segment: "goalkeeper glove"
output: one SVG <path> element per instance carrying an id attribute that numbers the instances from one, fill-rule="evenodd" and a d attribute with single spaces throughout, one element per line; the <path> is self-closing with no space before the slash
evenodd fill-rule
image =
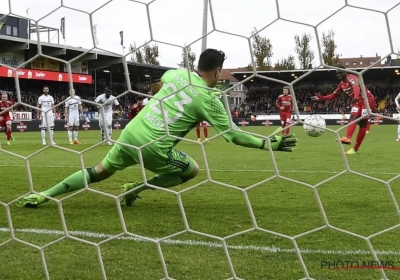
<path id="1" fill-rule="evenodd" d="M 279 136 L 276 135 L 272 137 L 268 140 L 270 141 L 272 150 L 275 151 L 292 152 L 293 150 L 292 146 L 293 147 L 297 146 L 298 139 L 297 138 L 296 139 L 294 134 L 287 134 L 289 135 Z M 268 145 L 266 145 L 266 140 L 264 140 L 264 144 L 262 148 L 263 149 L 269 149 Z"/>

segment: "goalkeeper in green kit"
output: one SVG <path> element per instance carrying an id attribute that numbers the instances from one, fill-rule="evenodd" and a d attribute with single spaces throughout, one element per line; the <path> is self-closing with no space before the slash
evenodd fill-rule
<path id="1" fill-rule="evenodd" d="M 201 121 L 205 120 L 211 124 L 217 132 L 222 134 L 226 141 L 245 147 L 268 151 L 269 144 L 265 142 L 269 140 L 273 151 L 282 151 L 291 152 L 297 141 L 293 134 L 285 136 L 275 136 L 267 140 L 258 138 L 244 133 L 235 126 L 233 131 L 226 111 L 222 103 L 212 91 L 200 87 L 214 88 L 219 79 L 225 58 L 225 54 L 220 50 L 208 49 L 201 54 L 198 64 L 198 71 L 190 73 L 186 70 L 169 70 L 162 76 L 161 81 L 163 85 L 159 92 L 153 97 L 133 120 L 129 122 L 122 132 L 118 140 L 105 157 L 97 166 L 78 171 L 71 175 L 55 186 L 38 194 L 29 194 L 15 203 L 20 207 L 34 207 L 49 200 L 44 196 L 53 197 L 70 192 L 79 190 L 85 187 L 84 180 L 89 184 L 102 181 L 112 176 L 117 172 L 140 163 L 138 150 L 127 145 L 138 147 L 151 143 L 141 149 L 144 168 L 158 175 L 147 180 L 149 186 L 142 182 L 128 183 L 121 187 L 124 194 L 120 204 L 131 207 L 142 191 L 152 189 L 151 185 L 163 188 L 170 188 L 182 184 L 195 177 L 199 171 L 199 166 L 190 156 L 174 147 L 181 141 L 177 137 L 183 137 L 195 127 Z M 168 126 L 168 134 L 174 137 L 168 137 L 165 122 Z M 163 107 L 159 106 L 162 101 Z"/>

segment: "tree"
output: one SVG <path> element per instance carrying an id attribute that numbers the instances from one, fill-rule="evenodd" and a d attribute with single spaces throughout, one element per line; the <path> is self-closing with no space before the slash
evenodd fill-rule
<path id="1" fill-rule="evenodd" d="M 136 43 L 132 44 L 134 45 L 130 44 L 129 49 L 130 52 L 132 52 L 131 57 L 131 61 L 134 62 L 140 63 L 144 64 L 144 57 L 142 51 L 140 49 L 136 49 Z"/>
<path id="2" fill-rule="evenodd" d="M 254 35 L 252 45 L 253 49 L 253 54 L 256 66 L 258 70 L 269 70 L 271 67 L 271 58 L 273 55 L 272 49 L 273 49 L 271 41 L 265 37 L 260 36 L 257 32 L 256 28 L 255 27 L 251 34 Z M 248 68 L 252 68 L 251 64 Z"/>
<path id="3" fill-rule="evenodd" d="M 278 60 L 274 67 L 276 71 L 277 70 L 292 70 L 296 69 L 295 64 L 295 58 L 293 55 L 289 55 L 287 58 L 283 58 L 280 60 Z"/>
<path id="4" fill-rule="evenodd" d="M 310 69 L 311 67 L 312 62 L 314 58 L 314 53 L 311 49 L 310 43 L 312 39 L 312 38 L 311 34 L 307 34 L 305 33 L 300 37 L 299 35 L 295 35 L 294 40 L 295 38 L 295 43 L 296 47 L 295 48 L 295 52 L 297 53 L 299 62 L 301 69 Z"/>
<path id="5" fill-rule="evenodd" d="M 134 51 L 131 56 L 131 61 L 144 64 L 159 65 L 161 65 L 160 64 L 158 60 L 159 54 L 158 45 L 154 43 L 151 47 L 148 43 L 141 49 L 136 49 L 136 44 L 135 42 L 133 46 L 132 43 L 129 48 L 129 51 Z"/>
<path id="6" fill-rule="evenodd" d="M 336 46 L 334 38 L 335 32 L 331 30 L 327 32 L 329 33 L 322 33 L 322 41 L 323 49 L 322 56 L 324 64 L 332 66 L 336 66 L 340 63 L 339 56 L 340 55 L 336 53 L 337 44 Z"/>
<path id="7" fill-rule="evenodd" d="M 196 59 L 196 55 L 195 53 L 191 51 L 191 47 L 189 46 L 187 47 L 186 48 L 188 58 L 188 62 L 190 70 L 195 70 L 195 65 L 194 63 Z M 182 62 L 177 65 L 181 68 L 187 68 L 186 60 L 186 56 L 184 48 L 182 51 Z"/>

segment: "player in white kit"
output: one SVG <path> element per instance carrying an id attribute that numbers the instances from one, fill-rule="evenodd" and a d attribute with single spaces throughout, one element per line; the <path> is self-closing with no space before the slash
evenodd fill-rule
<path id="1" fill-rule="evenodd" d="M 73 96 L 75 97 L 68 97 L 64 103 L 65 107 L 65 121 L 68 126 L 67 130 L 69 142 L 71 145 L 74 144 L 78 145 L 81 144 L 78 140 L 78 132 L 80 124 L 80 117 L 83 116 L 83 111 L 82 102 L 79 96 L 75 95 Z M 76 93 L 74 89 L 73 88 L 70 93 L 71 95 Z"/>
<path id="2" fill-rule="evenodd" d="M 46 146 L 46 132 L 48 126 L 50 129 L 50 141 L 52 145 L 56 145 L 56 144 L 53 139 L 54 137 L 54 118 L 55 114 L 54 101 L 53 97 L 49 95 L 49 88 L 48 86 L 44 86 L 43 91 L 43 95 L 39 96 L 38 103 L 37 107 L 41 109 L 37 111 L 37 118 L 42 120 L 41 121 L 41 130 L 42 144 Z"/>
<path id="3" fill-rule="evenodd" d="M 398 112 L 399 113 L 397 117 L 398 121 L 398 136 L 396 140 L 398 143 L 400 140 L 400 101 L 399 103 L 400 97 L 400 91 L 397 96 L 395 98 L 396 108 Z"/>
<path id="4" fill-rule="evenodd" d="M 113 106 L 119 106 L 119 103 L 115 96 L 111 95 L 111 90 L 110 90 L 106 88 L 106 93 L 99 95 L 95 100 L 95 102 L 102 104 L 107 103 L 104 107 L 104 115 L 105 119 L 103 122 L 103 118 L 100 109 L 99 112 L 99 124 L 101 132 L 102 140 L 103 141 L 105 140 L 104 131 L 104 126 L 107 126 L 107 131 L 110 139 L 112 136 L 112 130 L 113 110 Z M 108 145 L 113 145 L 112 142 L 108 141 Z"/>

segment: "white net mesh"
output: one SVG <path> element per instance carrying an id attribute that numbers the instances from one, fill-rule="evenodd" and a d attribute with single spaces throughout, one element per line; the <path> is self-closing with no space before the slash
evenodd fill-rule
<path id="1" fill-rule="evenodd" d="M 9 238 L 0 243 L 0 250 L 10 243 L 14 242 L 36 249 L 39 253 L 45 279 L 58 279 L 52 277 L 47 266 L 48 258 L 61 259 L 53 254 L 46 258 L 45 251 L 59 243 L 70 240 L 93 247 L 97 257 L 98 265 L 102 279 L 108 279 L 108 273 L 103 262 L 102 247 L 117 240 L 140 241 L 150 242 L 156 247 L 158 258 L 157 264 L 161 265 L 164 279 L 172 279 L 180 277 L 182 279 L 190 279 L 191 271 L 187 271 L 187 275 L 176 276 L 169 274 L 169 266 L 162 248 L 166 244 L 215 247 L 222 248 L 229 269 L 230 279 L 247 279 L 246 275 L 240 275 L 236 272 L 234 263 L 231 257 L 232 251 L 239 248 L 227 243 L 232 239 L 254 232 L 259 232 L 290 241 L 293 249 L 283 249 L 271 247 L 241 246 L 241 250 L 256 250 L 274 252 L 278 251 L 295 253 L 297 257 L 297 263 L 293 261 L 293 266 L 299 265 L 302 270 L 305 279 L 313 279 L 304 259 L 307 250 L 300 249 L 298 240 L 309 235 L 328 229 L 352 236 L 366 243 L 369 251 L 362 251 L 354 252 L 354 255 L 370 254 L 374 260 L 380 263 L 379 252 L 375 250 L 371 240 L 376 237 L 399 228 L 400 224 L 396 224 L 392 226 L 365 236 L 334 226 L 328 218 L 319 193 L 319 187 L 337 179 L 345 174 L 353 174 L 369 180 L 375 181 L 385 186 L 397 215 L 400 216 L 400 210 L 391 188 L 391 183 L 397 179 L 399 175 L 387 181 L 359 172 L 352 170 L 344 153 L 343 147 L 339 144 L 345 168 L 340 172 L 333 172 L 332 176 L 314 185 L 281 175 L 275 154 L 270 152 L 272 163 L 273 176 L 261 180 L 245 188 L 226 183 L 214 178 L 208 164 L 205 142 L 199 143 L 193 140 L 182 138 L 182 142 L 200 146 L 200 156 L 204 161 L 202 168 L 206 175 L 205 179 L 181 190 L 165 189 L 153 186 L 153 188 L 166 192 L 175 196 L 183 224 L 181 231 L 171 233 L 160 230 L 164 234 L 162 238 L 155 238 L 142 235 L 140 229 L 134 229 L 126 224 L 126 218 L 119 202 L 121 195 L 117 196 L 87 186 L 83 189 L 60 199 L 48 198 L 58 205 L 58 213 L 61 223 L 62 230 L 27 229 L 15 227 L 12 206 L 19 199 L 28 194 L 26 193 L 10 201 L 0 203 L 4 208 L 8 226 Z M 323 225 L 294 235 L 289 235 L 272 230 L 260 225 L 256 217 L 254 208 L 249 197 L 249 191 L 261 185 L 272 182 L 277 179 L 310 189 L 312 192 L 323 220 Z M 244 198 L 245 204 L 240 207 L 247 210 L 251 220 L 251 227 L 243 229 L 237 228 L 229 234 L 212 234 L 203 232 L 196 221 L 194 221 L 195 227 L 189 222 L 182 198 L 190 192 L 207 183 L 211 183 L 240 193 Z M 84 191 L 110 198 L 115 201 L 117 214 L 114 218 L 119 221 L 121 230 L 117 233 L 112 234 L 71 231 L 67 225 L 64 206 L 74 197 L 80 196 Z M 39 57 L 46 58 L 66 64 L 70 78 L 70 87 L 73 87 L 71 64 L 95 50 L 111 53 L 98 47 L 93 28 L 93 15 L 104 8 L 112 2 L 118 5 L 118 1 L 111 0 L 100 6 L 96 4 L 96 8 L 91 12 L 86 12 L 74 7 L 69 7 L 61 1 L 54 10 L 36 21 L 37 28 L 43 19 L 49 16 L 61 7 L 86 14 L 92 27 L 90 30 L 93 41 L 94 47 L 72 60 L 66 61 L 44 54 L 42 50 L 40 34 L 38 36 L 38 54 L 16 68 L 9 69 L 16 71 Z M 311 25 L 281 17 L 279 7 L 280 1 L 276 0 L 278 18 L 259 30 L 260 33 L 278 20 L 307 26 L 313 29 L 316 41 L 320 42 L 318 29 L 322 23 L 346 8 L 352 8 L 381 14 L 386 24 L 387 29 L 381 32 L 387 32 L 390 44 L 390 51 L 388 55 L 395 54 L 392 38 L 394 30 L 390 29 L 388 14 L 397 7 L 399 3 L 384 12 L 351 5 L 345 0 L 342 6 L 317 24 Z M 31 173 L 31 160 L 39 154 L 55 151 L 49 150 L 50 146 L 68 153 L 74 153 L 79 161 L 81 168 L 85 169 L 84 155 L 100 145 L 100 141 L 98 144 L 81 151 L 74 150 L 51 144 L 32 154 L 22 156 L 1 147 L 1 152 L 22 160 L 26 170 L 29 188 L 25 189 L 29 193 L 39 193 L 35 190 L 33 182 L 35 175 Z M 256 77 L 288 85 L 294 102 L 296 119 L 300 120 L 300 115 L 296 100 L 296 94 L 293 88 L 295 84 L 313 73 L 322 66 L 334 69 L 334 67 L 323 65 L 321 47 L 318 43 L 318 59 L 320 66 L 309 71 L 291 83 L 277 80 L 260 75 L 256 71 L 240 83 L 244 83 Z M 156 42 L 174 47 L 185 48 L 177 43 L 159 41 L 153 33 L 152 22 L 150 15 L 151 8 L 158 0 L 145 3 L 139 1 L 131 1 L 141 5 L 144 13 L 148 14 L 149 43 Z M 47 234 L 61 237 L 42 245 L 36 245 L 34 241 L 28 242 L 16 236 L 20 233 Z M 122 97 L 128 94 L 142 94 L 132 90 L 127 63 L 130 53 L 123 55 L 112 53 L 112 55 L 120 57 L 124 66 L 126 83 L 126 91 L 116 98 Z M 210 17 L 212 21 L 212 28 L 207 35 L 214 32 L 239 37 L 248 41 L 251 51 L 251 43 L 252 37 L 219 30 L 215 21 L 211 1 L 210 2 Z M 361 83 L 365 103 L 368 104 L 364 89 L 363 74 L 371 68 L 377 65 L 382 61 L 378 61 L 361 72 L 346 70 L 358 76 Z M 29 104 L 22 102 L 18 76 L 16 74 L 15 79 L 18 101 L 15 106 L 20 105 L 37 109 Z M 213 242 L 207 242 L 202 239 L 196 240 L 174 239 L 184 234 L 213 240 Z M 104 108 L 105 104 L 98 104 L 89 100 L 82 100 L 87 103 L 101 107 L 101 116 L 105 122 Z M 339 143 L 339 135 L 349 124 L 337 130 L 325 129 L 335 135 Z M 190 251 L 183 251 L 182 258 L 179 265 L 184 265 L 185 259 L 190 259 Z M 148 184 L 145 171 L 142 167 L 140 171 L 145 184 Z M 13 15 L 13 1 L 9 0 L 9 15 Z M 380 275 L 383 279 L 388 279 L 384 269 L 379 269 Z M 108 136 L 106 126 L 105 141 L 117 142 Z M 86 240 L 90 238 L 102 238 L 102 242 Z M 165 116 L 166 137 L 169 136 L 167 121 Z M 229 107 L 227 98 L 225 93 L 223 100 L 228 108 Z M 150 203 L 147 210 L 151 212 L 154 205 Z M 162 102 L 165 98 L 160 101 L 160 109 L 164 112 Z M 216 134 L 209 139 L 215 139 L 221 135 Z M 370 109 L 368 105 L 368 114 L 375 115 Z M 130 147 L 138 150 L 140 155 L 141 147 Z M 67 279 L 68 275 L 62 275 L 60 279 Z M 195 38 L 192 45 L 202 38 Z M 301 121 L 296 121 L 292 126 L 298 125 Z M 82 216 L 73 219 L 88 219 Z M 124 272 L 119 272 L 120 278 L 121 280 Z M 255 69 L 255 62 L 252 58 L 253 69 Z M 342 255 L 353 254 L 344 251 Z M 260 135 L 248 132 L 256 136 L 265 137 Z M 50 134 L 50 125 L 46 133 Z M 82 207 L 82 211 L 91 211 Z M 275 275 L 273 279 L 282 279 Z M 151 279 L 144 276 L 139 279 Z M 34 215 L 41 215 L 38 210 Z M 148 270 L 147 266 L 139 269 Z M 64 102 L 56 104 L 61 107 Z M 161 222 L 157 227 L 163 227 Z M 149 264 L 150 270 L 154 264 Z M 154 139 L 155 143 L 161 139 Z M 171 266 L 178 265 L 171 262 Z M 142 159 L 139 165 L 143 166 Z M 230 204 L 229 208 L 236 207 Z M 293 169 L 298 168 L 294 164 Z M 94 199 L 100 199 L 97 195 Z M 243 258 L 248 257 L 244 253 Z M 153 258 L 148 262 L 154 262 Z M 16 275 L 13 279 L 19 279 Z M 187 84 L 184 88 L 191 86 Z M 20 274 L 16 271 L 14 275 Z M 128 253 L 127 258 L 132 254 Z M 264 203 L 268 205 L 268 200 Z M 0 64 L 0 66 L 9 66 Z"/>

